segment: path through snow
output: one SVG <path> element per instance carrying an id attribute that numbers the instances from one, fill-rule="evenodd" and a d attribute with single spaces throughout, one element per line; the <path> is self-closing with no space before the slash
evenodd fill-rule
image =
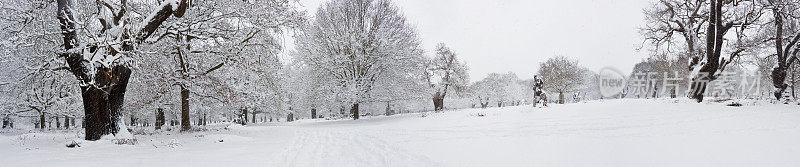
<path id="1" fill-rule="evenodd" d="M 337 121 L 303 120 L 291 123 L 267 124 L 243 127 L 234 126 L 229 130 L 210 131 L 187 134 L 168 133 L 156 135 L 139 135 L 140 144 L 133 146 L 112 145 L 108 141 L 86 142 L 82 148 L 69 149 L 62 145 L 75 137 L 75 133 L 31 133 L 19 135 L 0 135 L 0 166 L 99 166 L 111 164 L 119 166 L 397 166 L 800 166 L 800 119 L 800 107 L 793 105 L 779 105 L 767 104 L 739 107 L 728 107 L 718 103 L 695 103 L 662 99 L 658 100 L 612 100 L 553 106 L 549 108 L 534 108 L 527 106 L 481 109 L 468 109 L 425 114 L 409 114 L 386 117 L 381 116 L 360 120 L 341 120 Z"/>

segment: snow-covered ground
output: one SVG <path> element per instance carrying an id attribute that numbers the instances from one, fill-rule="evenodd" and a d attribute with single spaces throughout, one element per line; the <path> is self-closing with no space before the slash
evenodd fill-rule
<path id="1" fill-rule="evenodd" d="M 729 107 L 721 103 L 698 103 L 661 99 L 657 100 L 610 100 L 536 108 L 521 106 L 498 108 L 453 110 L 440 113 L 420 113 L 352 120 L 327 121 L 321 120 L 305 120 L 289 123 L 266 124 L 247 126 L 211 127 L 209 131 L 190 133 L 163 133 L 152 135 L 136 135 L 140 143 L 136 145 L 116 145 L 106 140 L 92 142 L 82 141 L 80 148 L 66 148 L 64 144 L 76 138 L 75 132 L 55 132 L 0 135 L 0 166 L 196 166 L 441 166 L 756 166 L 800 166 L 800 105 L 745 103 L 744 107 Z"/>

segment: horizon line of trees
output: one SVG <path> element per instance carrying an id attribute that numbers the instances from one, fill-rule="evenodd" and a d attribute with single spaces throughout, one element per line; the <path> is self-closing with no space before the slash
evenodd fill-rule
<path id="1" fill-rule="evenodd" d="M 13 118 L 37 118 L 30 123 L 42 125 L 80 122 L 86 130 L 86 140 L 96 140 L 105 135 L 126 136 L 128 126 L 180 126 L 181 131 L 190 131 L 215 122 L 235 122 L 243 124 L 277 120 L 291 121 L 304 118 L 355 119 L 368 115 L 423 111 L 440 111 L 457 108 L 498 107 L 531 104 L 533 78 L 522 79 L 513 73 L 493 73 L 473 83 L 468 76 L 469 67 L 450 46 L 440 42 L 429 55 L 424 49 L 417 31 L 407 20 L 400 8 L 390 0 L 331 0 L 323 3 L 313 15 L 300 10 L 296 1 L 255 0 L 251 1 L 228 0 L 210 1 L 167 0 L 157 1 L 24 0 L 2 3 L 0 24 L 6 31 L 0 33 L 0 50 L 3 60 L 0 89 L 10 92 L 2 95 L 2 115 L 4 122 L 14 122 Z M 687 95 L 702 102 L 708 86 L 694 83 L 706 80 L 718 80 L 723 72 L 744 69 L 748 62 L 772 81 L 773 95 L 780 100 L 787 88 L 794 88 L 798 47 L 798 2 L 774 0 L 725 1 L 719 0 L 660 0 L 645 10 L 647 24 L 640 30 L 657 55 L 634 67 L 635 72 L 645 67 L 692 77 Z M 567 57 L 555 56 L 540 63 L 536 74 L 544 80 L 546 93 L 559 104 L 600 98 L 596 73 Z M 282 60 L 278 55 L 286 51 L 282 44 L 286 34 L 294 38 L 296 50 L 288 53 L 292 59 Z M 712 75 L 700 76 L 701 71 Z"/>
<path id="2" fill-rule="evenodd" d="M 260 0 L 250 1 L 225 0 L 219 1 L 195 1 L 179 0 L 149 1 L 25 0 L 5 3 L 0 11 L 5 17 L 0 18 L 0 26 L 9 31 L 0 32 L 0 46 L 4 64 L 0 89 L 12 93 L 2 94 L 2 117 L 4 127 L 31 123 L 42 129 L 57 128 L 81 125 L 86 131 L 85 140 L 97 140 L 106 135 L 126 138 L 129 129 L 141 126 L 189 131 L 216 122 L 250 123 L 308 118 L 358 119 L 362 115 L 398 113 L 457 108 L 470 105 L 468 66 L 444 43 L 438 44 L 431 56 L 426 55 L 416 31 L 395 4 L 389 0 L 332 0 L 321 5 L 312 18 L 298 8 L 297 2 Z M 285 50 L 282 44 L 285 33 L 295 38 L 296 51 L 289 53 L 293 59 L 283 60 L 277 56 Z M 368 106 L 368 112 L 362 112 Z"/>

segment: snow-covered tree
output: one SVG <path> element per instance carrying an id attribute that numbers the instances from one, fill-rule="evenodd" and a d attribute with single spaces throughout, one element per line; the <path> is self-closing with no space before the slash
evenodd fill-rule
<path id="1" fill-rule="evenodd" d="M 170 83 L 164 86 L 177 86 L 180 91 L 181 117 L 182 131 L 191 129 L 190 103 L 200 102 L 207 98 L 221 102 L 214 89 L 219 87 L 213 85 L 228 84 L 235 84 L 235 93 L 243 94 L 240 99 L 247 102 L 242 104 L 255 104 L 268 97 L 261 94 L 268 92 L 266 82 L 272 80 L 265 75 L 279 69 L 281 65 L 276 56 L 282 48 L 277 37 L 286 29 L 292 29 L 303 21 L 302 13 L 297 11 L 290 1 L 251 1 L 223 0 L 219 1 L 210 1 L 194 2 L 184 16 L 165 25 L 165 31 L 157 33 L 159 37 L 154 43 L 161 45 L 150 49 L 162 54 L 174 65 L 167 79 Z M 153 61 L 164 61 L 160 59 L 146 59 L 138 63 L 146 66 Z M 225 74 L 215 75 L 216 71 L 223 68 L 228 69 Z M 208 114 L 199 112 L 195 114 L 197 118 Z M 251 110 L 262 106 L 255 106 L 248 106 Z M 231 80 L 236 80 L 241 82 L 227 82 Z M 196 106 L 202 108 L 207 106 Z M 203 105 L 207 103 L 197 103 Z"/>
<path id="2" fill-rule="evenodd" d="M 322 5 L 318 10 L 315 18 L 305 32 L 297 41 L 298 55 L 297 59 L 314 71 L 319 71 L 330 76 L 329 82 L 337 88 L 333 90 L 341 102 L 352 104 L 353 118 L 359 119 L 359 104 L 369 101 L 376 84 L 381 79 L 393 70 L 409 63 L 401 63 L 407 61 L 411 61 L 423 53 L 415 30 L 407 23 L 405 18 L 396 6 L 389 0 L 333 0 Z"/>
<path id="3" fill-rule="evenodd" d="M 757 46 L 759 39 L 749 39 L 748 32 L 750 32 L 754 24 L 758 24 L 764 13 L 764 5 L 759 1 L 735 1 L 713 0 L 709 1 L 693 0 L 661 0 L 645 10 L 647 25 L 641 31 L 647 41 L 652 42 L 656 48 L 666 48 L 665 51 L 669 52 L 672 45 L 676 43 L 684 43 L 686 47 L 684 51 L 692 59 L 688 62 L 692 69 L 689 74 L 691 79 L 690 97 L 698 101 L 702 101 L 708 83 L 719 77 L 726 67 Z M 673 40 L 677 34 L 684 40 Z M 732 33 L 727 33 L 733 29 Z M 705 40 L 701 40 L 704 36 Z"/>
<path id="4" fill-rule="evenodd" d="M 739 58 L 742 53 L 752 47 L 746 37 L 745 33 L 751 25 L 756 23 L 761 17 L 763 13 L 763 7 L 759 6 L 756 1 L 735 1 L 711 0 L 707 6 L 709 10 L 705 36 L 706 40 L 705 45 L 705 53 L 703 57 L 695 56 L 692 60 L 693 70 L 690 74 L 692 81 L 690 93 L 692 98 L 698 101 L 702 101 L 708 85 L 704 83 L 716 80 L 726 68 L 726 67 Z M 726 39 L 726 34 L 733 28 L 735 35 L 733 39 Z M 726 40 L 729 41 L 727 45 L 723 45 Z M 726 54 L 723 58 L 723 50 Z"/>
<path id="5" fill-rule="evenodd" d="M 706 25 L 708 11 L 706 7 L 709 1 L 703 0 L 659 0 L 644 10 L 646 24 L 639 30 L 645 40 L 654 46 L 655 51 L 678 52 L 680 57 L 694 57 L 701 54 L 703 41 L 700 40 L 702 36 L 705 23 Z"/>
<path id="6" fill-rule="evenodd" d="M 601 86 L 599 74 L 587 68 L 583 68 L 582 73 L 584 75 L 582 75 L 584 83 L 582 84 L 581 89 L 577 92 L 576 93 L 577 99 L 575 100 L 593 100 L 602 98 L 602 95 L 600 91 L 600 86 Z"/>
<path id="7" fill-rule="evenodd" d="M 794 81 L 791 77 L 787 83 L 787 77 L 791 73 L 790 69 L 794 63 L 798 60 L 796 54 L 800 49 L 797 45 L 798 41 L 800 41 L 800 29 L 796 26 L 799 20 L 797 18 L 800 14 L 800 2 L 796 1 L 772 0 L 766 0 L 767 7 L 773 16 L 771 22 L 774 27 L 774 35 L 771 35 L 774 42 L 774 48 L 777 61 L 771 72 L 772 85 L 776 88 L 773 92 L 774 97 L 779 100 L 782 98 L 784 92 L 791 83 L 793 90 L 794 88 Z"/>
<path id="8" fill-rule="evenodd" d="M 558 56 L 549 59 L 541 64 L 537 74 L 542 78 L 544 85 L 544 89 L 558 94 L 558 103 L 561 104 L 565 103 L 564 94 L 574 92 L 580 89 L 584 81 L 583 67 L 580 66 L 576 60 L 572 60 L 563 56 Z"/>
<path id="9" fill-rule="evenodd" d="M 57 14 L 63 38 L 63 50 L 59 52 L 60 56 L 65 58 L 71 72 L 77 77 L 83 99 L 87 140 L 98 140 L 102 136 L 108 134 L 118 134 L 121 124 L 121 112 L 131 71 L 126 62 L 128 59 L 126 55 L 135 54 L 137 46 L 141 44 L 157 30 L 159 26 L 171 16 L 182 17 L 188 7 L 187 0 L 178 1 L 170 0 L 162 2 L 144 18 L 138 18 L 130 14 L 127 1 L 123 0 L 118 4 L 110 4 L 105 1 L 96 1 L 95 8 L 81 8 L 71 0 L 57 0 Z M 86 20 L 76 20 L 79 18 L 86 18 Z"/>
<path id="10" fill-rule="evenodd" d="M 432 94 L 435 111 L 439 111 L 444 109 L 444 100 L 448 92 L 457 92 L 466 87 L 469 83 L 468 67 L 456 56 L 458 55 L 443 43 L 440 43 L 436 45 L 435 56 L 427 65 L 427 69 L 426 73 L 427 79 L 434 93 Z"/>
<path id="11" fill-rule="evenodd" d="M 528 97 L 532 96 L 532 84 L 522 80 L 513 72 L 509 72 L 504 74 L 496 73 L 491 73 L 484 79 L 472 83 L 469 87 L 471 90 L 473 97 L 482 108 L 488 107 L 490 100 L 499 107 L 511 105 L 520 105 Z"/>
<path id="12" fill-rule="evenodd" d="M 0 25 L 5 31 L 0 32 L 0 51 L 2 56 L 0 61 L 3 65 L 0 69 L 4 72 L 0 74 L 0 90 L 6 93 L 0 94 L 2 109 L 0 116 L 13 122 L 9 117 L 20 118 L 37 118 L 35 124 L 42 125 L 40 118 L 49 117 L 57 117 L 66 116 L 72 118 L 83 116 L 74 108 L 80 106 L 76 87 L 66 85 L 74 85 L 75 81 L 68 74 L 69 69 L 64 61 L 53 52 L 60 47 L 60 34 L 52 32 L 60 32 L 57 22 L 56 13 L 57 5 L 51 1 L 40 1 L 26 0 L 24 1 L 9 1 L 0 3 L 0 14 L 4 16 L 0 18 Z"/>
<path id="13" fill-rule="evenodd" d="M 634 66 L 628 78 L 631 78 L 628 82 L 626 95 L 629 97 L 639 98 L 662 97 L 675 95 L 676 97 L 679 95 L 684 96 L 688 90 L 683 86 L 687 84 L 686 78 L 689 74 L 689 69 L 686 65 L 688 61 L 685 57 L 671 57 L 666 54 L 657 54 L 651 56 L 636 64 Z M 674 87 L 669 87 L 670 90 L 659 90 L 664 88 L 664 79 L 670 79 L 669 84 L 676 84 L 682 86 Z M 639 88 L 640 84 L 644 84 L 646 88 Z M 681 79 L 678 81 L 674 81 L 674 79 Z"/>

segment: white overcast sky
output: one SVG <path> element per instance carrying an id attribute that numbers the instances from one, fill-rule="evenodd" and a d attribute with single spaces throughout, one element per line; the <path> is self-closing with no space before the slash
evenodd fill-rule
<path id="1" fill-rule="evenodd" d="M 555 55 L 562 55 L 576 59 L 583 65 L 595 71 L 607 66 L 614 67 L 624 72 L 630 72 L 634 64 L 647 56 L 649 51 L 636 51 L 642 40 L 637 30 L 643 23 L 642 9 L 651 3 L 647 0 L 394 0 L 418 31 L 429 57 L 437 43 L 444 42 L 470 67 L 470 76 L 472 81 L 480 80 L 490 73 L 505 73 L 511 70 L 523 79 L 532 78 L 538 69 L 538 64 Z M 299 0 L 311 16 L 325 0 Z M 291 43 L 286 47 L 294 47 Z"/>

